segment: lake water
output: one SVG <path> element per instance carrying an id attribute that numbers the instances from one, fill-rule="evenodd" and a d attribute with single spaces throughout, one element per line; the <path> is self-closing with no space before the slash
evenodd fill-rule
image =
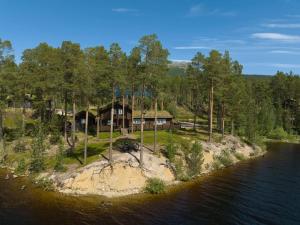
<path id="1" fill-rule="evenodd" d="M 44 192 L 31 186 L 25 179 L 4 180 L 6 173 L 0 170 L 0 225 L 63 225 L 92 224 L 107 225 L 111 224 L 138 225 L 148 224 L 177 225 L 189 225 L 214 224 L 221 225 L 246 224 L 253 225 L 257 224 L 300 225 L 300 145 L 290 144 L 273 144 L 269 146 L 269 151 L 264 157 L 242 163 L 215 173 L 194 183 L 184 185 L 171 193 L 156 196 L 144 195 L 111 200 L 94 196 L 84 197 L 72 197 L 50 192 Z M 23 191 L 19 188 L 26 182 L 27 188 Z"/>

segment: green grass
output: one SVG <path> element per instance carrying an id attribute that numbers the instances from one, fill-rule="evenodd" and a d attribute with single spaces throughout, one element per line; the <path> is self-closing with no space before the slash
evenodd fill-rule
<path id="1" fill-rule="evenodd" d="M 14 129 L 19 128 L 22 122 L 22 114 L 20 112 L 16 112 L 13 111 L 5 113 L 4 118 L 3 124 L 5 128 L 6 127 L 10 129 Z"/>
<path id="2" fill-rule="evenodd" d="M 107 149 L 108 149 L 109 143 L 99 142 L 97 143 L 92 143 L 88 144 L 87 151 L 87 164 L 91 163 L 99 159 L 99 155 L 102 154 L 104 154 Z M 84 160 L 84 145 L 85 144 L 81 143 L 77 145 L 74 152 L 71 156 L 64 157 L 63 162 L 63 164 L 78 164 L 78 163 L 82 164 Z M 55 164 L 55 160 L 54 158 L 54 162 Z"/>
<path id="3" fill-rule="evenodd" d="M 158 144 L 162 145 L 166 145 L 171 140 L 169 139 L 179 140 L 182 138 L 181 136 L 173 132 L 168 131 L 164 130 L 161 130 L 157 131 L 157 140 Z M 154 131 L 144 131 L 144 143 L 147 144 L 154 144 Z M 135 136 L 139 139 L 137 140 L 140 141 L 140 131 L 136 131 L 138 132 L 134 132 Z"/>
<path id="4" fill-rule="evenodd" d="M 159 194 L 165 192 L 166 186 L 164 182 L 158 178 L 149 178 L 147 181 L 146 185 L 145 190 L 147 193 L 155 194 Z"/>
<path id="5" fill-rule="evenodd" d="M 99 138 L 102 139 L 109 139 L 110 137 L 110 132 L 100 132 L 99 134 Z M 119 131 L 115 131 L 114 133 L 113 131 L 113 138 L 116 138 L 122 135 L 121 134 Z"/>

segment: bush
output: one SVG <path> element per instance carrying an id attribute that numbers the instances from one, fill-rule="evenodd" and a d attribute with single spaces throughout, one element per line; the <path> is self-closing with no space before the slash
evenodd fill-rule
<path id="1" fill-rule="evenodd" d="M 32 142 L 32 152 L 30 166 L 30 170 L 34 172 L 39 172 L 45 169 L 44 160 L 44 153 L 46 149 L 45 141 L 45 137 L 44 130 L 41 124 L 39 124 L 38 129 L 36 133 L 35 137 Z"/>
<path id="2" fill-rule="evenodd" d="M 242 153 L 236 152 L 235 151 L 234 155 L 236 158 L 237 159 L 241 161 L 245 160 L 246 159 L 244 155 Z"/>
<path id="3" fill-rule="evenodd" d="M 57 144 L 61 141 L 61 137 L 59 132 L 58 131 L 53 133 L 52 133 L 49 139 L 50 144 L 55 145 L 53 144 Z"/>
<path id="4" fill-rule="evenodd" d="M 50 180 L 46 178 L 43 178 L 36 181 L 36 186 L 43 189 L 45 191 L 53 191 L 54 189 L 53 182 Z"/>
<path id="5" fill-rule="evenodd" d="M 18 165 L 16 169 L 17 174 L 23 174 L 26 170 L 26 168 L 25 159 L 21 159 L 20 161 L 19 159 Z"/>
<path id="6" fill-rule="evenodd" d="M 278 127 L 276 128 L 269 133 L 268 137 L 272 139 L 281 140 L 286 139 L 288 138 L 288 134 L 282 127 Z"/>
<path id="7" fill-rule="evenodd" d="M 219 156 L 217 156 L 217 158 L 220 162 L 222 164 L 226 167 L 231 165 L 233 164 L 233 160 L 231 156 L 229 151 L 227 150 L 223 150 Z"/>
<path id="8" fill-rule="evenodd" d="M 174 162 L 176 153 L 177 151 L 177 149 L 174 143 L 173 142 L 169 142 L 169 143 L 166 147 L 166 154 L 167 158 L 171 161 L 169 162 Z"/>
<path id="9" fill-rule="evenodd" d="M 20 139 L 18 139 L 13 149 L 16 153 L 17 151 L 17 153 L 26 151 L 26 146 L 24 142 L 25 141 L 23 141 Z"/>
<path id="10" fill-rule="evenodd" d="M 203 152 L 201 144 L 195 142 L 192 146 L 189 153 L 186 156 L 186 160 L 188 168 L 188 174 L 191 178 L 192 177 L 199 174 L 201 171 L 201 167 L 203 163 L 204 159 L 203 158 Z"/>
<path id="11" fill-rule="evenodd" d="M 60 143 L 59 147 L 56 154 L 56 162 L 54 168 L 55 171 L 65 171 L 65 167 L 63 165 L 63 160 L 64 154 L 63 156 L 64 147 L 62 143 Z"/>
<path id="12" fill-rule="evenodd" d="M 186 181 L 190 180 L 190 178 L 184 171 L 183 161 L 180 159 L 176 159 L 174 163 L 175 167 L 176 179 L 182 181 Z"/>
<path id="13" fill-rule="evenodd" d="M 145 191 L 148 193 L 155 194 L 159 194 L 164 192 L 166 187 L 164 182 L 158 178 L 149 178 L 147 181 L 146 188 L 145 186 Z"/>
<path id="14" fill-rule="evenodd" d="M 217 160 L 226 167 L 227 166 L 229 166 L 233 164 L 233 160 L 231 155 L 230 154 L 229 150 L 223 150 L 220 155 L 216 157 Z"/>
<path id="15" fill-rule="evenodd" d="M 222 168 L 222 163 L 218 160 L 220 159 L 215 159 L 212 164 L 212 170 L 220 170 L 218 169 Z"/>
<path id="16" fill-rule="evenodd" d="M 37 124 L 38 123 L 34 120 L 30 120 L 31 121 L 27 121 L 25 124 L 25 135 L 28 136 L 33 136 L 35 133 L 35 131 L 37 127 L 36 123 Z"/>

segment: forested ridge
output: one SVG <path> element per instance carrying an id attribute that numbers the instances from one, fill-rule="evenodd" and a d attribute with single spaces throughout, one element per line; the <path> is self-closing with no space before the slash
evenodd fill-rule
<path id="1" fill-rule="evenodd" d="M 168 59 L 169 53 L 163 46 L 156 35 L 152 34 L 142 37 L 136 46 L 127 55 L 118 43 L 112 43 L 108 49 L 100 45 L 82 49 L 80 44 L 69 41 L 63 41 L 60 47 L 53 47 L 46 43 L 42 43 L 32 49 L 26 49 L 22 55 L 21 62 L 17 65 L 13 53 L 13 47 L 10 41 L 0 39 L 0 135 L 1 143 L 5 143 L 5 137 L 9 135 L 4 123 L 8 110 L 12 108 L 19 108 L 22 112 L 22 122 L 19 126 L 20 136 L 26 135 L 26 123 L 25 119 L 28 100 L 32 103 L 31 107 L 34 112 L 33 120 L 40 121 L 34 125 L 42 128 L 48 132 L 60 132 L 61 137 L 70 138 L 70 153 L 75 149 L 76 140 L 75 115 L 77 111 L 84 109 L 88 113 L 90 107 L 100 107 L 106 104 L 113 104 L 117 101 L 126 102 L 134 109 L 140 110 L 142 120 L 145 111 L 151 109 L 156 110 L 167 110 L 174 116 L 175 120 L 188 120 L 180 115 L 180 109 L 184 109 L 193 113 L 195 126 L 198 122 L 198 117 L 207 120 L 204 127 L 209 141 L 213 141 L 213 133 L 238 135 L 253 143 L 257 142 L 263 137 L 270 137 L 300 135 L 300 77 L 291 72 L 287 74 L 279 71 L 273 76 L 261 78 L 243 75 L 243 66 L 237 61 L 231 58 L 229 51 L 221 52 L 213 49 L 208 55 L 198 52 L 184 68 L 171 66 Z M 62 109 L 64 121 L 58 123 L 56 117 L 52 114 L 56 109 Z M 70 110 L 73 114 L 71 131 L 67 134 L 67 114 Z M 113 160 L 111 154 L 113 134 L 113 127 L 111 126 L 109 159 Z M 143 146 L 143 123 L 141 123 L 141 146 Z M 88 141 L 86 136 L 85 143 L 85 161 Z M 156 128 L 155 126 L 154 145 L 154 151 L 156 144 Z M 140 164 L 143 164 L 143 150 L 141 152 Z M 86 122 L 85 136 L 89 130 Z M 64 124 L 61 130 L 58 124 Z"/>

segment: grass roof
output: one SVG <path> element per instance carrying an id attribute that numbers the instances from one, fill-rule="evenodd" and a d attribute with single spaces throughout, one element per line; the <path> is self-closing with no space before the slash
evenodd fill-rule
<path id="1" fill-rule="evenodd" d="M 173 117 L 168 111 L 162 110 L 164 111 L 157 111 L 157 118 L 173 118 Z M 147 110 L 149 111 L 145 111 L 145 115 L 144 118 L 155 118 L 155 111 L 153 110 Z M 141 112 L 139 111 L 134 111 L 133 114 L 134 118 L 141 118 Z"/>

